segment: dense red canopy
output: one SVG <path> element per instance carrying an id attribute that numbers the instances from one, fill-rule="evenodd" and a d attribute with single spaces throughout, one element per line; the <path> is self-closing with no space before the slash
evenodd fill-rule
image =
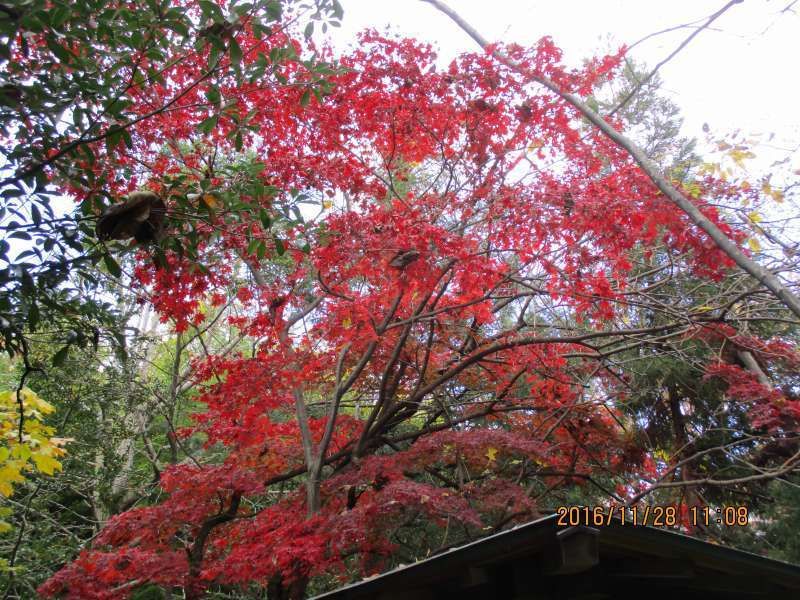
<path id="1" fill-rule="evenodd" d="M 144 186 L 168 199 L 173 224 L 180 223 L 179 201 L 203 182 L 209 219 L 195 224 L 196 260 L 169 250 L 161 268 L 143 251 L 135 276 L 163 317 L 181 331 L 202 322 L 212 307 L 232 302 L 240 309 L 229 321 L 250 339 L 256 350 L 195 359 L 201 409 L 182 436 L 201 435 L 208 450 L 204 460 L 173 465 L 162 473 L 163 501 L 114 516 L 87 551 L 42 586 L 41 593 L 76 598 L 118 598 L 146 582 L 186 588 L 191 596 L 211 584 L 291 584 L 317 575 L 342 573 L 356 565 L 372 574 L 398 546 L 390 534 L 403 523 L 481 534 L 536 514 L 538 507 L 520 472 L 554 488 L 582 484 L 594 472 L 613 482 L 608 497 L 634 495 L 659 467 L 633 434 L 637 427 L 616 406 L 626 376 L 606 370 L 600 348 L 605 337 L 677 332 L 686 322 L 631 328 L 627 298 L 636 264 L 659 251 L 686 272 L 712 281 L 721 278 L 732 263 L 662 195 L 626 154 L 589 126 L 564 102 L 483 54 L 464 55 L 442 70 L 428 46 L 367 32 L 327 78 L 334 87 L 319 98 L 309 93 L 301 64 L 270 61 L 270 50 L 288 44 L 282 33 L 258 41 L 246 27 L 235 33 L 244 64 L 265 63 L 265 76 L 249 81 L 208 78 L 185 93 L 176 104 L 135 126 L 130 146 L 102 147 L 109 173 L 126 173 L 115 180 L 118 193 Z M 553 40 L 543 38 L 534 48 L 505 47 L 511 57 L 583 97 L 616 73 L 622 53 L 588 62 L 578 70 L 564 68 Z M 196 61 L 183 61 L 157 86 L 140 90 L 141 114 L 156 110 L 173 91 L 195 80 L 206 59 L 200 52 Z M 722 221 L 707 199 L 741 193 L 709 178 L 699 182 L 696 204 L 730 236 L 742 238 Z M 712 372 L 743 385 L 730 365 Z M 236 165 L 249 182 L 246 189 L 229 176 Z M 708 330 L 699 317 L 684 336 Z M 780 418 L 795 418 L 795 403 L 778 399 L 790 408 Z M 313 208 L 290 210 L 305 198 Z M 216 116 L 206 133 L 196 127 Z M 286 84 L 268 76 L 273 67 Z"/>

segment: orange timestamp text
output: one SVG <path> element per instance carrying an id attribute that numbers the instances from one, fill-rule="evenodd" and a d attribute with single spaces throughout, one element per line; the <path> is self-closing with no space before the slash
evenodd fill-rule
<path id="1" fill-rule="evenodd" d="M 556 510 L 558 526 L 583 526 L 600 527 L 615 524 L 675 528 L 685 525 L 693 527 L 718 525 L 730 527 L 739 526 L 747 526 L 749 522 L 749 510 L 747 506 L 737 505 L 716 507 L 702 506 L 685 507 L 682 514 L 681 507 L 672 505 L 658 505 L 626 506 L 613 504 L 606 506 L 559 506 Z"/>

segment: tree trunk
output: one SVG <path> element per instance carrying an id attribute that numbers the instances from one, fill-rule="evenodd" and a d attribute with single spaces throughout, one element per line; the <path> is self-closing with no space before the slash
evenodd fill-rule
<path id="1" fill-rule="evenodd" d="M 268 600 L 304 600 L 308 583 L 308 577 L 303 576 L 297 578 L 287 585 L 285 584 L 281 575 L 276 575 L 268 582 L 267 593 Z"/>

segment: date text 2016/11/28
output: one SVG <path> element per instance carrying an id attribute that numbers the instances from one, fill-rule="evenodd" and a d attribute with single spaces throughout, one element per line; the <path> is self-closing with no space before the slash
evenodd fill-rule
<path id="1" fill-rule="evenodd" d="M 680 506 L 666 505 L 655 505 L 633 506 L 611 505 L 607 506 L 561 506 L 556 509 L 558 526 L 577 526 L 581 525 L 598 527 L 619 523 L 625 525 L 662 527 L 699 526 L 708 526 L 716 524 L 726 526 L 747 526 L 749 518 L 749 507 L 740 505 L 716 507 L 702 506 L 686 507 L 682 512 Z"/>

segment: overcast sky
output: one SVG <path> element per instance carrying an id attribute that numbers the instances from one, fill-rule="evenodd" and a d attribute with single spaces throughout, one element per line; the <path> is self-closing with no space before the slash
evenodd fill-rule
<path id="1" fill-rule="evenodd" d="M 800 79 L 796 63 L 800 55 L 800 2 L 786 13 L 781 13 L 793 0 L 747 0 L 731 8 L 661 70 L 665 90 L 685 113 L 685 134 L 702 137 L 702 125 L 707 122 L 716 136 L 740 129 L 747 135 L 762 134 L 765 143 L 770 133 L 776 133 L 769 146 L 755 150 L 760 158 L 752 167 L 762 169 L 800 144 Z M 450 0 L 450 4 L 488 39 L 530 45 L 544 35 L 550 35 L 565 52 L 565 60 L 576 63 L 613 43 L 630 45 L 649 34 L 681 24 L 704 19 L 724 6 L 727 0 L 673 0 L 669 2 L 646 0 Z M 336 31 L 336 46 L 345 46 L 359 30 L 367 27 L 384 28 L 436 44 L 443 60 L 476 47 L 473 41 L 431 6 L 417 0 L 341 0 L 345 10 L 343 27 Z M 653 66 L 668 55 L 692 30 L 684 29 L 652 38 L 636 47 L 631 55 Z M 800 168 L 800 153 L 795 153 L 793 168 Z"/>

